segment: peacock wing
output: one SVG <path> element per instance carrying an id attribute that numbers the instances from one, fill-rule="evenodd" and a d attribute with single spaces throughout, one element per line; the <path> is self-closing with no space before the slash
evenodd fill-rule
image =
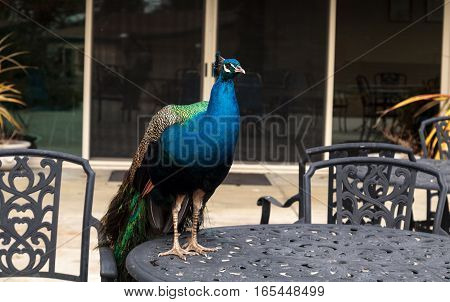
<path id="1" fill-rule="evenodd" d="M 133 181 L 137 170 L 141 165 L 145 155 L 148 151 L 149 144 L 157 141 L 165 130 L 171 126 L 178 123 L 181 124 L 198 114 L 206 111 L 208 104 L 207 100 L 188 105 L 169 105 L 164 107 L 154 115 L 150 121 L 143 138 L 142 139 L 134 156 L 131 166 L 123 183 L 125 185 L 131 184 Z"/>

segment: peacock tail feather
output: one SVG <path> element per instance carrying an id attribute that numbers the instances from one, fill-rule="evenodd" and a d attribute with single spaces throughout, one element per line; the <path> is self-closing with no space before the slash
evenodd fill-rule
<path id="1" fill-rule="evenodd" d="M 130 215 L 127 223 L 125 228 L 118 238 L 114 245 L 114 253 L 118 266 L 123 266 L 126 256 L 131 249 L 137 244 L 143 242 L 146 238 L 146 221 L 145 217 L 146 209 L 146 203 L 144 199 L 140 195 L 138 192 L 134 192 L 128 211 Z"/>

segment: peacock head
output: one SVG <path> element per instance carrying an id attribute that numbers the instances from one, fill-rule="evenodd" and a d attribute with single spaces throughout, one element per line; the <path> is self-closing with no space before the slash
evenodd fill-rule
<path id="1" fill-rule="evenodd" d="M 225 80 L 232 79 L 238 74 L 245 74 L 245 70 L 241 67 L 240 62 L 235 59 L 226 59 L 222 58 L 218 52 L 216 55 L 216 60 L 214 64 L 215 75 L 220 77 Z"/>

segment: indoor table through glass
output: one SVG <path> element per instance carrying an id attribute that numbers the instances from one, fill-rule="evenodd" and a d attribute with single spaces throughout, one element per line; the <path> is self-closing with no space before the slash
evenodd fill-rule
<path id="1" fill-rule="evenodd" d="M 172 244 L 172 236 L 168 236 L 146 242 L 133 249 L 129 254 L 126 261 L 127 271 L 138 281 L 250 281 L 371 281 L 450 281 L 450 237 L 446 236 L 369 226 L 292 224 L 290 225 L 256 225 L 212 228 L 202 230 L 199 235 L 199 243 L 207 247 L 218 247 L 219 251 L 203 256 L 188 256 L 186 261 L 173 257 L 158 257 L 158 253 L 168 250 Z M 181 237 L 181 243 L 185 242 L 187 234 Z"/>

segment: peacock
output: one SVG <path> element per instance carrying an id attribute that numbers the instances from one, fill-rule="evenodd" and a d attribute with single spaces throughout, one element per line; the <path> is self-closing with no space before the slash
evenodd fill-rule
<path id="1" fill-rule="evenodd" d="M 134 156 L 131 164 L 118 191 L 112 200 L 106 213 L 102 220 L 102 231 L 106 239 L 103 245 L 108 245 L 113 249 L 120 275 L 119 279 L 126 279 L 125 260 L 126 256 L 131 249 L 142 242 L 173 231 L 173 247 L 157 256 L 173 255 L 185 260 L 188 255 L 204 255 L 217 249 L 213 247 L 205 247 L 199 244 L 197 238 L 198 228 L 202 224 L 205 205 L 216 189 L 223 181 L 228 173 L 233 161 L 235 147 L 238 139 L 240 118 L 233 80 L 238 74 L 246 74 L 237 59 L 223 59 L 218 52 L 214 65 L 214 71 L 217 78 L 212 88 L 209 101 L 203 101 L 187 105 L 167 105 L 157 112 L 152 118 Z M 191 229 L 191 235 L 186 244 L 182 246 L 179 241 L 180 232 Z"/>

